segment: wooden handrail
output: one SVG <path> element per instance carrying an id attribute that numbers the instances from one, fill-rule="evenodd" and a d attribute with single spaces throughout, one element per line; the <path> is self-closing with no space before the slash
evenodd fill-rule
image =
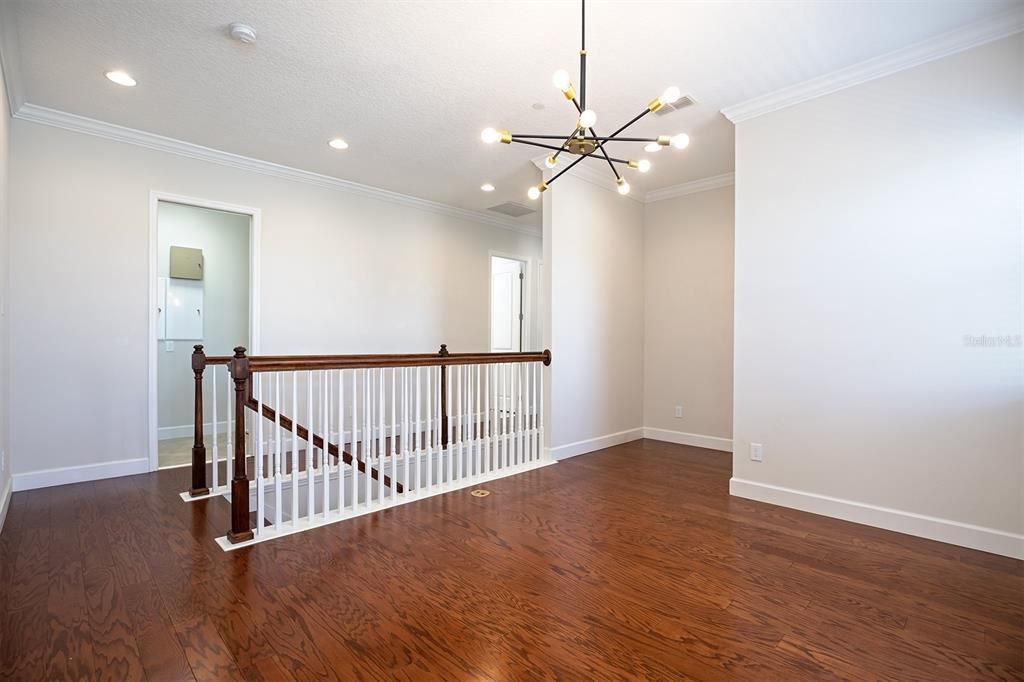
<path id="1" fill-rule="evenodd" d="M 369 368 L 427 366 L 451 366 L 455 365 L 541 362 L 548 366 L 551 361 L 550 351 L 524 353 L 464 353 L 443 355 L 437 354 L 350 355 L 322 356 L 253 356 L 249 358 L 251 372 Z"/>

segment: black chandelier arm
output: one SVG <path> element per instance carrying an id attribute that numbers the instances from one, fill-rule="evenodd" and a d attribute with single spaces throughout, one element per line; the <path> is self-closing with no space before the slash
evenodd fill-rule
<path id="1" fill-rule="evenodd" d="M 579 132 L 580 129 L 577 125 L 567 138 L 565 138 L 561 146 L 555 153 L 553 156 L 556 160 L 562 151 L 564 151 L 566 147 L 576 134 Z"/>
<path id="2" fill-rule="evenodd" d="M 580 99 L 585 109 L 586 99 L 586 58 L 587 54 L 585 42 L 585 0 L 581 0 L 581 38 L 580 61 Z"/>

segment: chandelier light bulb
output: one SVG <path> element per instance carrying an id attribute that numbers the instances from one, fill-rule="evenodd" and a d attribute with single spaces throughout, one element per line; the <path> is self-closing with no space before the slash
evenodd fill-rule
<path id="1" fill-rule="evenodd" d="M 556 164 L 557 164 L 557 160 L 554 155 L 549 155 L 545 160 L 545 164 L 547 168 L 551 169 L 555 168 Z"/>
<path id="2" fill-rule="evenodd" d="M 622 179 L 618 183 L 618 193 L 621 195 L 626 195 L 630 192 L 630 187 L 629 183 Z"/>
<path id="3" fill-rule="evenodd" d="M 671 86 L 666 88 L 659 98 L 659 102 L 663 105 L 674 104 L 681 96 L 681 92 L 679 88 L 675 86 Z"/>
<path id="4" fill-rule="evenodd" d="M 488 144 L 492 144 L 498 142 L 501 138 L 500 133 L 496 129 L 488 127 L 482 131 L 481 136 L 482 141 Z"/>
<path id="5" fill-rule="evenodd" d="M 679 149 L 685 149 L 688 145 L 690 140 L 688 135 L 684 133 L 680 133 L 672 137 L 671 144 L 674 148 Z"/>
<path id="6" fill-rule="evenodd" d="M 569 73 L 565 69 L 561 69 L 554 72 L 552 76 L 552 84 L 561 91 L 564 92 L 571 87 L 571 82 Z"/>
<path id="7" fill-rule="evenodd" d="M 653 142 L 648 144 L 644 147 L 645 151 L 649 153 L 655 153 L 660 151 L 661 147 L 657 142 Z"/>
<path id="8" fill-rule="evenodd" d="M 584 129 L 588 129 L 594 126 L 597 121 L 597 113 L 590 109 L 586 109 L 580 114 L 579 121 L 579 126 Z"/>
<path id="9" fill-rule="evenodd" d="M 637 167 L 640 173 L 646 173 L 650 171 L 651 167 L 651 162 L 646 159 L 641 159 L 638 163 Z"/>
<path id="10" fill-rule="evenodd" d="M 539 188 L 535 186 L 531 186 L 528 190 L 527 194 L 530 200 L 534 200 L 538 199 L 541 193 Z"/>

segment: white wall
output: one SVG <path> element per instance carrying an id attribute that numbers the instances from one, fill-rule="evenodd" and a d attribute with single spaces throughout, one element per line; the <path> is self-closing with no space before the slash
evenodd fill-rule
<path id="1" fill-rule="evenodd" d="M 12 123 L 11 250 L 19 255 L 11 267 L 11 352 L 18 360 L 11 373 L 11 449 L 17 487 L 76 477 L 145 471 L 147 450 L 148 252 L 149 192 L 156 190 L 262 209 L 261 351 L 265 353 L 429 352 L 446 342 L 452 351 L 487 350 L 489 249 L 536 260 L 540 253 L 540 238 L 353 193 L 278 178 L 23 121 Z M 27 472 L 79 466 L 85 469 L 28 477 Z M 97 252 L 110 260 L 104 269 L 94 267 Z"/>
<path id="2" fill-rule="evenodd" d="M 179 437 L 192 434 L 194 411 L 194 376 L 191 369 L 191 358 L 194 344 L 203 343 L 206 355 L 231 355 L 233 347 L 249 345 L 250 216 L 166 202 L 160 202 L 158 209 L 158 276 L 169 276 L 169 254 L 171 245 L 198 248 L 203 251 L 204 326 L 202 339 L 173 340 L 173 350 L 168 351 L 165 341 L 156 341 L 158 364 L 158 423 L 162 437 Z M 209 421 L 213 405 L 206 401 L 204 407 Z"/>
<path id="3" fill-rule="evenodd" d="M 565 457 L 641 436 L 643 393 L 643 207 L 639 203 L 569 175 L 563 175 L 544 194 L 544 240 L 547 312 L 544 326 L 553 358 L 550 370 L 550 393 L 546 399 L 548 444 L 555 458 Z"/>
<path id="4" fill-rule="evenodd" d="M 7 309 L 10 304 L 9 297 L 9 238 L 8 217 L 10 193 L 9 188 L 9 155 L 10 123 L 8 102 L 3 74 L 0 69 L 0 529 L 2 529 L 6 515 L 11 491 L 11 471 L 8 404 L 9 382 L 9 330 Z"/>
<path id="5" fill-rule="evenodd" d="M 650 436 L 729 450 L 732 437 L 733 277 L 734 192 L 731 186 L 646 204 L 644 215 L 644 424 Z M 675 406 L 682 406 L 682 418 L 675 417 Z"/>
<path id="6" fill-rule="evenodd" d="M 1024 327 L 1024 204 L 1024 36 L 1018 35 L 741 123 L 737 127 L 734 477 L 755 483 L 733 487 L 735 492 L 947 539 L 961 532 L 965 543 L 1024 556 L 1024 421 L 1024 352 L 1018 343 Z M 1008 336 L 1019 345 L 969 347 L 967 335 Z M 764 463 L 750 462 L 748 444 L 764 444 Z M 884 510 L 936 517 L 941 523 Z M 838 499 L 813 498 L 791 490 Z"/>

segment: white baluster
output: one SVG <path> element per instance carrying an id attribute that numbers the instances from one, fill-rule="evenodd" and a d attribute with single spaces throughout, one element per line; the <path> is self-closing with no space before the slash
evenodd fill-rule
<path id="1" fill-rule="evenodd" d="M 372 442 L 372 431 L 371 427 L 372 421 L 372 404 L 370 400 L 371 369 L 364 369 L 363 399 L 364 413 L 363 436 L 364 482 L 364 501 L 368 508 L 371 504 L 371 494 Z"/>
<path id="2" fill-rule="evenodd" d="M 425 374 L 425 388 L 426 436 L 425 440 L 426 454 L 426 460 L 425 485 L 429 489 L 434 485 L 433 468 L 433 454 L 434 450 L 433 435 L 435 433 L 434 422 L 434 414 L 432 407 L 432 393 L 433 387 L 436 387 L 436 381 L 432 380 L 436 369 L 432 366 L 427 366 Z"/>
<path id="3" fill-rule="evenodd" d="M 385 497 L 384 474 L 384 465 L 387 454 L 387 450 L 385 420 L 385 393 L 384 370 L 382 367 L 378 372 L 378 405 L 379 409 L 378 416 L 377 462 L 378 474 L 378 502 L 383 504 Z"/>
<path id="4" fill-rule="evenodd" d="M 420 464 L 423 444 L 421 438 L 421 427 L 421 367 L 414 367 L 415 379 L 415 439 L 413 447 L 414 470 L 413 485 L 414 489 L 419 491 L 420 485 Z"/>
<path id="5" fill-rule="evenodd" d="M 345 513 L 345 370 L 338 370 L 338 515 Z"/>
<path id="6" fill-rule="evenodd" d="M 445 454 L 446 462 L 446 476 L 443 482 L 450 482 L 452 479 L 452 473 L 454 468 L 453 455 L 456 448 L 454 446 L 454 428 L 452 396 L 454 372 L 449 371 L 450 368 L 446 367 L 442 369 L 447 373 L 446 382 L 446 386 L 447 398 L 446 409 L 448 420 L 447 434 L 448 438 L 448 448 Z"/>
<path id="7" fill-rule="evenodd" d="M 292 427 L 291 431 L 290 476 L 290 488 L 292 507 L 292 526 L 297 525 L 299 514 L 299 494 L 298 439 L 296 426 L 299 417 L 297 388 L 298 384 L 298 371 L 291 371 L 292 392 L 291 411 Z"/>
<path id="8" fill-rule="evenodd" d="M 351 477 L 351 501 L 353 514 L 356 510 L 358 505 L 358 485 L 359 461 L 360 453 L 358 439 L 358 391 L 357 387 L 358 383 L 359 369 L 354 369 L 352 373 L 352 386 L 351 397 L 352 409 L 351 430 L 351 452 L 352 456 Z"/>
<path id="9" fill-rule="evenodd" d="M 538 402 L 539 442 L 539 453 L 542 458 L 546 460 L 548 454 L 545 450 L 546 445 L 545 438 L 544 415 L 544 402 L 545 366 L 539 365 L 539 383 L 538 392 L 539 398 Z"/>
<path id="10" fill-rule="evenodd" d="M 396 392 L 397 374 L 398 368 L 392 368 L 391 375 L 391 455 L 392 488 L 389 494 L 394 498 L 395 492 L 394 487 L 397 483 L 397 455 L 399 443 L 398 432 L 398 424 L 396 412 Z"/>
<path id="11" fill-rule="evenodd" d="M 322 429 L 323 447 L 321 451 L 321 460 L 320 464 L 322 479 L 323 517 L 326 522 L 328 518 L 330 505 L 330 473 L 331 469 L 330 458 L 330 419 L 331 415 L 330 406 L 331 395 L 330 386 L 330 370 L 322 370 Z"/>
<path id="12" fill-rule="evenodd" d="M 307 522 L 312 522 L 315 514 L 315 484 L 313 464 L 314 451 L 312 438 L 314 425 L 313 400 L 313 370 L 307 370 L 306 423 L 307 431 L 305 464 L 306 462 L 307 500 Z"/>
<path id="13" fill-rule="evenodd" d="M 233 421 L 234 389 L 233 380 L 229 369 L 226 373 L 226 377 L 228 390 L 226 391 L 227 401 L 227 410 L 226 408 L 227 426 L 226 431 L 227 435 L 226 446 L 226 472 L 225 485 L 229 491 L 233 474 Z"/>
<path id="14" fill-rule="evenodd" d="M 520 466 L 526 462 L 525 435 L 526 430 L 525 399 L 527 388 L 525 384 L 525 366 L 522 362 L 516 365 L 519 377 L 518 384 L 518 392 L 519 414 L 518 418 L 519 460 Z"/>
<path id="15" fill-rule="evenodd" d="M 257 408 L 255 417 L 256 427 L 256 443 L 255 476 L 257 491 L 257 500 L 256 535 L 262 535 L 264 522 L 265 510 L 263 464 L 263 424 L 264 420 L 262 417 L 263 401 L 262 397 L 263 391 L 262 383 L 263 375 L 254 372 L 252 379 L 255 384 Z"/>
<path id="16" fill-rule="evenodd" d="M 483 469 L 485 474 L 490 474 L 492 470 L 491 455 L 491 396 L 492 384 L 491 377 L 493 364 L 486 364 L 483 366 L 484 378 L 484 388 L 483 433 L 484 440 L 483 447 Z"/>
<path id="17" fill-rule="evenodd" d="M 402 366 L 401 371 L 402 437 L 400 442 L 401 448 L 401 457 L 403 465 L 403 492 L 402 494 L 403 500 L 407 495 L 409 487 L 410 475 L 409 466 L 410 468 L 411 434 L 409 420 L 409 401 L 410 397 L 409 392 L 409 373 L 408 368 Z"/>
<path id="18" fill-rule="evenodd" d="M 218 454 L 219 450 L 218 441 L 217 414 L 217 395 L 216 386 L 217 384 L 216 365 L 209 365 L 212 376 L 211 388 L 212 408 L 212 482 L 211 493 L 216 493 L 219 487 L 218 474 Z"/>
<path id="19" fill-rule="evenodd" d="M 509 411 L 510 405 L 509 380 L 508 371 L 509 365 L 504 362 L 501 366 L 502 378 L 501 377 L 502 386 L 502 439 L 502 467 L 507 469 L 510 463 L 509 442 Z"/>
<path id="20" fill-rule="evenodd" d="M 536 410 L 537 406 L 537 363 L 533 362 L 529 364 L 529 369 L 531 377 L 530 410 L 530 457 L 532 463 L 538 459 Z"/>
<path id="21" fill-rule="evenodd" d="M 282 432 L 280 420 L 281 414 L 281 384 L 283 377 L 283 372 L 276 372 L 275 377 L 275 394 L 274 398 L 275 420 L 275 450 L 276 454 L 274 475 L 275 483 L 275 517 L 274 522 L 275 530 L 279 529 L 283 520 L 282 497 Z"/>

